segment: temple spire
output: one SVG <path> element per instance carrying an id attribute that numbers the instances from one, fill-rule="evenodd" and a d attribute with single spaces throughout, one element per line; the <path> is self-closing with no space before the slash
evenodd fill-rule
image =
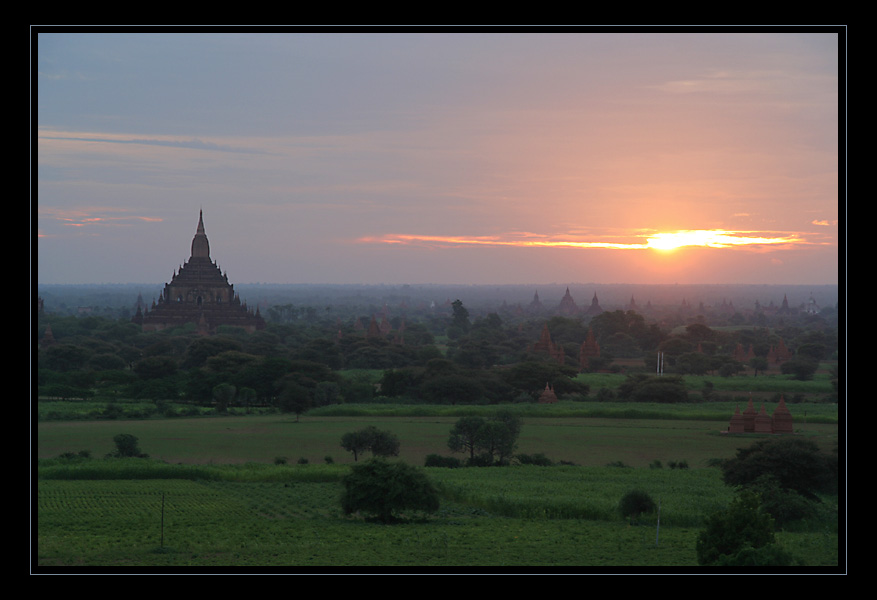
<path id="1" fill-rule="evenodd" d="M 203 258 L 209 258 L 209 243 L 205 231 L 203 220 L 203 211 L 199 211 L 199 220 L 196 232 L 192 242 L 191 251 L 191 257 L 194 258 L 198 257 Z"/>

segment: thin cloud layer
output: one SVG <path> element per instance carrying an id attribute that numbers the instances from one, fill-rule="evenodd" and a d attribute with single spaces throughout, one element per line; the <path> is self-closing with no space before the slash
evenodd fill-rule
<path id="1" fill-rule="evenodd" d="M 227 34 L 151 33 L 111 34 L 41 32 L 37 50 L 37 192 L 38 278 L 40 282 L 159 281 L 184 258 L 201 209 L 212 247 L 236 281 L 452 283 L 491 281 L 672 281 L 706 277 L 715 282 L 831 282 L 837 280 L 838 162 L 838 35 L 831 32 L 680 33 L 446 34 Z M 661 261 L 644 259 L 663 248 Z"/>

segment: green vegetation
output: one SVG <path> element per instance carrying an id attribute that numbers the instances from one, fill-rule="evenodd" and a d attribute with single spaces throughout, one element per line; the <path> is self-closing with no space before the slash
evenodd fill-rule
<path id="1" fill-rule="evenodd" d="M 758 541 L 713 553 L 704 565 L 790 564 L 829 569 L 838 565 L 837 459 L 818 462 L 817 485 L 797 490 L 776 467 L 769 476 L 749 477 L 749 464 L 763 465 L 761 437 L 724 435 L 732 413 L 751 398 L 770 413 L 783 397 L 793 414 L 797 438 L 827 457 L 837 448 L 839 363 L 835 323 L 799 315 L 782 322 L 762 315 L 748 327 L 687 323 L 666 329 L 631 311 L 611 311 L 594 318 L 526 317 L 471 310 L 458 301 L 404 322 L 404 343 L 397 343 L 403 320 L 394 320 L 390 334 L 368 337 L 354 326 L 377 312 L 373 306 L 350 309 L 279 306 L 268 309 L 269 328 L 252 334 L 226 327 L 211 337 L 197 336 L 193 327 L 145 334 L 122 319 L 41 315 L 34 335 L 41 341 L 49 325 L 55 340 L 37 351 L 37 565 L 42 568 L 73 566 L 259 567 L 553 567 L 656 566 L 698 569 L 698 541 L 727 535 L 710 530 L 739 505 L 739 487 L 757 496 L 757 509 L 770 519 L 769 544 Z M 780 338 L 807 363 L 807 370 L 784 371 L 761 360 Z M 578 365 L 578 347 L 590 329 L 604 352 L 584 370 Z M 563 364 L 531 348 L 546 324 L 563 355 Z M 747 365 L 731 358 L 737 344 L 753 348 L 759 362 Z M 548 382 L 559 398 L 556 404 L 536 402 Z M 666 373 L 654 374 L 654 357 L 659 350 L 666 359 Z M 809 474 L 792 450 L 793 469 Z M 825 468 L 834 469 L 833 485 L 824 485 Z M 362 452 L 391 459 L 362 461 Z"/>
<path id="2" fill-rule="evenodd" d="M 344 493 L 343 481 L 352 465 L 174 465 L 144 459 L 53 459 L 40 461 L 37 506 L 40 517 L 37 545 L 37 564 L 46 567 L 69 565 L 116 567 L 282 566 L 304 570 L 329 566 L 348 567 L 524 567 L 649 567 L 697 569 L 696 539 L 710 515 L 730 505 L 734 496 L 716 469 L 671 470 L 524 466 L 422 470 L 439 491 L 440 508 L 428 518 L 410 518 L 390 527 L 345 514 L 340 501 Z M 776 534 L 777 543 L 811 568 L 838 564 L 837 512 L 833 520 L 821 521 L 805 531 L 783 531 Z M 660 540 L 656 543 L 656 514 L 643 515 L 634 527 L 618 512 L 619 499 L 634 486 L 661 500 Z"/>
<path id="3" fill-rule="evenodd" d="M 354 465 L 342 481 L 344 491 L 340 502 L 344 513 L 348 515 L 361 512 L 371 515 L 381 523 L 390 523 L 399 520 L 401 514 L 419 513 L 434 514 L 439 508 L 439 498 L 438 493 L 429 478 L 419 469 L 403 462 L 390 463 L 377 457 L 362 464 Z"/>

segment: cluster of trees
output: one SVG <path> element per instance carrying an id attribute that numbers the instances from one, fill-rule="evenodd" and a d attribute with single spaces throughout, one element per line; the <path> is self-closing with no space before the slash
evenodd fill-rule
<path id="1" fill-rule="evenodd" d="M 341 443 L 342 448 L 353 454 L 355 462 L 363 452 L 369 452 L 375 457 L 382 457 L 398 456 L 400 448 L 400 442 L 397 436 L 391 432 L 380 430 L 373 425 L 360 430 L 347 433 L 342 436 Z"/>
<path id="2" fill-rule="evenodd" d="M 373 458 L 352 467 L 350 474 L 343 479 L 344 490 L 341 501 L 343 511 L 347 514 L 362 512 L 381 522 L 395 522 L 404 511 L 429 514 L 439 509 L 438 491 L 422 471 L 401 461 L 387 462 L 385 457 L 398 456 L 400 448 L 398 437 L 391 432 L 370 426 L 344 434 L 340 446 L 353 454 L 355 463 L 364 452 L 371 452 Z M 508 411 L 498 411 L 492 418 L 472 417 L 461 417 L 450 430 L 448 448 L 454 452 L 463 452 L 469 455 L 467 465 L 472 466 L 506 465 L 514 452 L 523 421 Z"/>
<path id="3" fill-rule="evenodd" d="M 339 402 L 364 402 L 380 396 L 408 402 L 441 403 L 493 403 L 535 400 L 548 382 L 560 398 L 584 398 L 590 390 L 577 382 L 579 346 L 591 330 L 600 344 L 602 356 L 591 361 L 591 370 L 611 369 L 615 357 L 642 357 L 645 370 L 651 372 L 657 351 L 662 353 L 666 374 L 736 373 L 745 367 L 763 370 L 766 353 L 782 336 L 788 347 L 796 349 L 796 358 L 784 365 L 784 371 L 798 378 L 811 378 L 817 361 L 837 353 L 837 334 L 832 330 L 788 326 L 779 332 L 754 328 L 725 333 L 696 322 L 673 334 L 633 311 L 608 311 L 589 319 L 556 316 L 545 319 L 516 318 L 509 324 L 495 312 L 473 319 L 461 300 L 454 301 L 447 310 L 419 320 L 406 320 L 392 319 L 393 333 L 370 337 L 349 322 L 342 325 L 318 313 L 271 323 L 265 330 L 249 334 L 234 328 L 223 328 L 209 338 L 196 335 L 194 324 L 174 330 L 146 333 L 128 321 L 103 318 L 41 315 L 36 333 L 39 395 L 66 399 L 123 397 L 214 405 L 220 411 L 233 407 L 269 406 L 298 415 L 309 407 Z M 554 343 L 565 351 L 566 362 L 562 366 L 544 354 L 531 352 L 546 322 Z M 671 401 L 677 390 L 666 377 L 654 390 L 640 382 L 632 382 L 632 391 L 620 398 L 630 400 L 657 392 L 662 401 Z M 369 382 L 339 376 L 339 372 L 357 369 L 382 370 L 379 391 Z M 730 358 L 737 343 L 755 350 L 753 365 L 743 365 Z M 38 345 L 49 324 L 56 344 Z"/>
<path id="4" fill-rule="evenodd" d="M 523 421 L 506 409 L 498 412 L 492 417 L 486 419 L 478 416 L 462 417 L 455 424 L 451 430 L 448 442 L 448 448 L 453 452 L 461 452 L 468 455 L 468 465 L 475 466 L 503 465 L 508 463 L 517 447 L 517 441 Z"/>
<path id="5" fill-rule="evenodd" d="M 746 448 L 739 449 L 735 457 L 720 463 L 723 481 L 737 490 L 737 496 L 729 507 L 710 516 L 703 531 L 698 536 L 696 547 L 699 564 L 707 566 L 790 566 L 795 559 L 776 543 L 775 531 L 777 527 L 788 527 L 796 522 L 815 517 L 822 503 L 821 494 L 837 496 L 838 476 L 838 453 L 826 454 L 811 440 L 790 436 L 784 437 L 761 440 Z"/>

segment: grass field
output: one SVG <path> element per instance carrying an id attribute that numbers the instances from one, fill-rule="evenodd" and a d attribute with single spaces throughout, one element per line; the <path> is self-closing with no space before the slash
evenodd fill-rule
<path id="1" fill-rule="evenodd" d="M 138 436 L 142 451 L 153 457 L 170 462 L 199 463 L 222 463 L 273 462 L 276 457 L 285 457 L 291 463 L 305 458 L 309 463 L 322 463 L 328 455 L 336 462 L 352 462 L 353 458 L 339 446 L 343 433 L 368 425 L 391 431 L 401 439 L 401 460 L 421 465 L 428 454 L 451 454 L 447 449 L 448 434 L 457 417 L 305 416 L 298 420 L 293 416 L 269 415 L 265 416 L 95 421 L 47 422 L 38 424 L 38 458 L 51 458 L 66 452 L 90 451 L 93 456 L 100 457 L 114 450 L 113 437 L 121 432 Z M 664 462 L 686 460 L 692 468 L 705 466 L 710 459 L 732 457 L 737 448 L 748 444 L 750 438 L 720 434 L 727 426 L 727 421 L 619 418 L 527 417 L 519 439 L 519 453 L 542 453 L 555 461 L 566 461 L 585 466 L 600 466 L 619 461 L 632 466 L 646 466 L 656 459 Z M 837 425 L 817 424 L 795 425 L 802 432 L 829 446 L 836 439 Z"/>
<path id="2" fill-rule="evenodd" d="M 321 409 L 301 416 L 267 415 L 160 419 L 39 422 L 37 429 L 35 569 L 39 570 L 80 569 L 247 570 L 318 572 L 322 570 L 407 572 L 434 569 L 482 572 L 565 572 L 666 569 L 697 572 L 694 543 L 706 515 L 727 505 L 733 495 L 709 461 L 729 457 L 758 438 L 723 435 L 733 405 L 636 406 L 562 402 L 549 408 L 525 404 L 518 453 L 540 453 L 578 466 L 423 469 L 442 491 L 441 510 L 433 516 L 385 526 L 342 514 L 340 507 L 341 481 L 354 459 L 339 447 L 342 434 L 369 424 L 395 432 L 401 440 L 400 460 L 420 466 L 427 454 L 451 455 L 446 446 L 449 430 L 461 411 L 492 411 L 496 407 L 451 407 L 346 406 L 346 414 Z M 810 570 L 835 569 L 839 561 L 837 498 L 826 498 L 818 522 L 778 533 L 778 541 Z M 831 452 L 838 441 L 837 406 L 817 404 L 791 406 L 793 412 L 806 409 L 816 423 L 796 418 L 796 430 Z M 632 488 L 642 488 L 661 504 L 660 530 L 655 516 L 631 526 L 615 509 L 621 496 Z M 102 459 L 114 449 L 113 435 L 132 433 L 150 459 Z M 596 409 L 645 412 L 593 417 L 569 416 Z M 689 469 L 648 468 L 654 462 L 686 461 Z M 58 459 L 58 455 L 88 450 L 93 459 Z M 287 465 L 274 465 L 276 457 L 286 457 Z"/>
<path id="3" fill-rule="evenodd" d="M 48 470 L 39 483 L 37 563 L 40 567 L 207 568 L 219 566 L 306 571 L 334 568 L 406 569 L 459 568 L 470 570 L 516 567 L 514 572 L 554 569 L 566 572 L 622 567 L 697 570 L 694 543 L 704 516 L 729 502 L 733 492 L 721 483 L 716 470 L 669 470 L 560 467 L 518 467 L 478 469 L 425 469 L 443 491 L 442 509 L 435 516 L 385 526 L 340 514 L 340 479 L 347 467 L 341 465 L 263 466 L 253 469 L 210 465 L 197 474 L 184 465 L 156 465 L 154 475 L 174 478 L 151 478 L 141 459 L 128 459 L 109 466 L 93 465 L 82 475 L 125 476 L 121 479 L 52 479 L 72 474 Z M 811 568 L 837 565 L 838 532 L 781 532 L 779 542 Z M 632 486 L 645 488 L 661 502 L 661 528 L 653 515 L 632 526 L 614 510 L 619 497 Z M 133 480 L 125 463 L 140 460 L 141 466 L 132 467 L 142 478 Z"/>

